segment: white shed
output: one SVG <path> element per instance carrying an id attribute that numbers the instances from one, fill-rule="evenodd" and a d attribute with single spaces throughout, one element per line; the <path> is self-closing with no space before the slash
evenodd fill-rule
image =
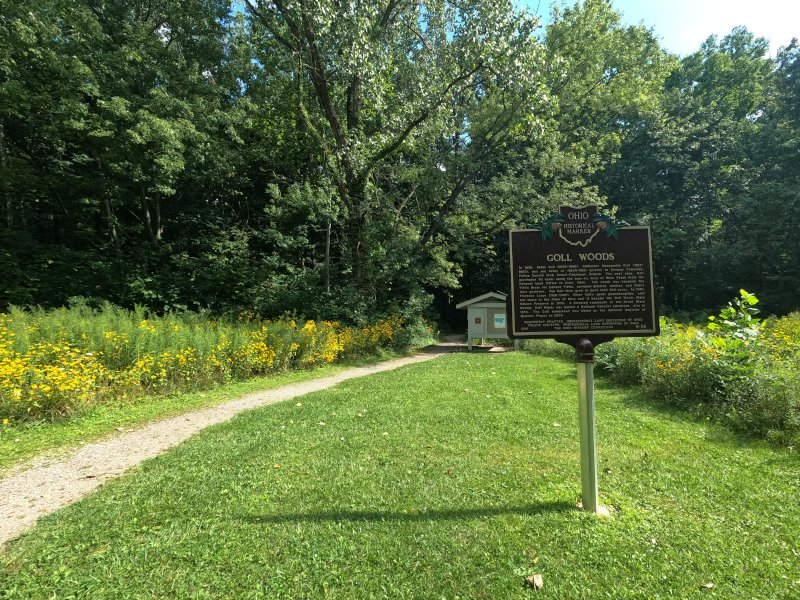
<path id="1" fill-rule="evenodd" d="M 472 338 L 486 338 L 509 339 L 507 331 L 506 294 L 498 292 L 490 292 L 455 305 L 457 309 L 467 308 L 468 312 L 468 320 L 467 339 L 468 349 L 472 350 Z"/>

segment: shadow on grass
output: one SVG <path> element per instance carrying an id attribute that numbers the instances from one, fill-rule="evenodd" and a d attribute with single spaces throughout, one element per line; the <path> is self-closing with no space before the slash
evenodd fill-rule
<path id="1" fill-rule="evenodd" d="M 563 501 L 553 501 L 518 506 L 474 508 L 445 510 L 425 510 L 411 513 L 382 511 L 332 511 L 301 513 L 257 515 L 243 515 L 242 520 L 247 522 L 260 524 L 307 523 L 354 521 L 385 522 L 389 521 L 404 522 L 415 522 L 471 519 L 507 515 L 522 515 L 529 516 L 551 512 L 564 512 L 577 510 L 574 505 Z"/>

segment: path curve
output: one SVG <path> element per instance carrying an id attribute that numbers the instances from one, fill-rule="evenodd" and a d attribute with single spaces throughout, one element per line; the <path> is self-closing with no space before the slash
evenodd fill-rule
<path id="1" fill-rule="evenodd" d="M 81 446 L 66 457 L 43 457 L 12 470 L 11 474 L 0 480 L 0 546 L 34 526 L 38 519 L 78 500 L 96 489 L 109 479 L 118 476 L 144 460 L 155 456 L 180 443 L 206 427 L 225 421 L 244 411 L 290 399 L 309 393 L 329 388 L 341 382 L 433 359 L 452 350 L 448 343 L 426 349 L 421 353 L 369 366 L 348 369 L 335 375 L 250 394 L 222 404 L 186 413 L 142 426 L 106 439 Z"/>

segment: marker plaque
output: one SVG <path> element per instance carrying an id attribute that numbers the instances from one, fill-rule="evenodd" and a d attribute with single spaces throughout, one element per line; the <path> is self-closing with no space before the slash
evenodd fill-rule
<path id="1" fill-rule="evenodd" d="M 599 213 L 596 206 L 580 207 L 561 207 L 559 212 L 530 229 L 510 231 L 510 256 L 509 335 L 513 338 L 553 338 L 570 343 L 582 338 L 592 339 L 595 344 L 620 336 L 658 336 L 659 326 L 653 277 L 650 227 L 636 227 Z"/>

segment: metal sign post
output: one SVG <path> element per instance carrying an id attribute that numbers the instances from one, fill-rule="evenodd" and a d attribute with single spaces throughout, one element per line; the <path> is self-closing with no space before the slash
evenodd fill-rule
<path id="1" fill-rule="evenodd" d="M 581 461 L 582 503 L 584 510 L 596 513 L 603 512 L 598 503 L 597 469 L 596 460 L 594 380 L 593 372 L 594 362 L 594 350 L 592 342 L 588 339 L 580 339 L 576 346 L 577 375 L 579 404 L 579 418 Z"/>

